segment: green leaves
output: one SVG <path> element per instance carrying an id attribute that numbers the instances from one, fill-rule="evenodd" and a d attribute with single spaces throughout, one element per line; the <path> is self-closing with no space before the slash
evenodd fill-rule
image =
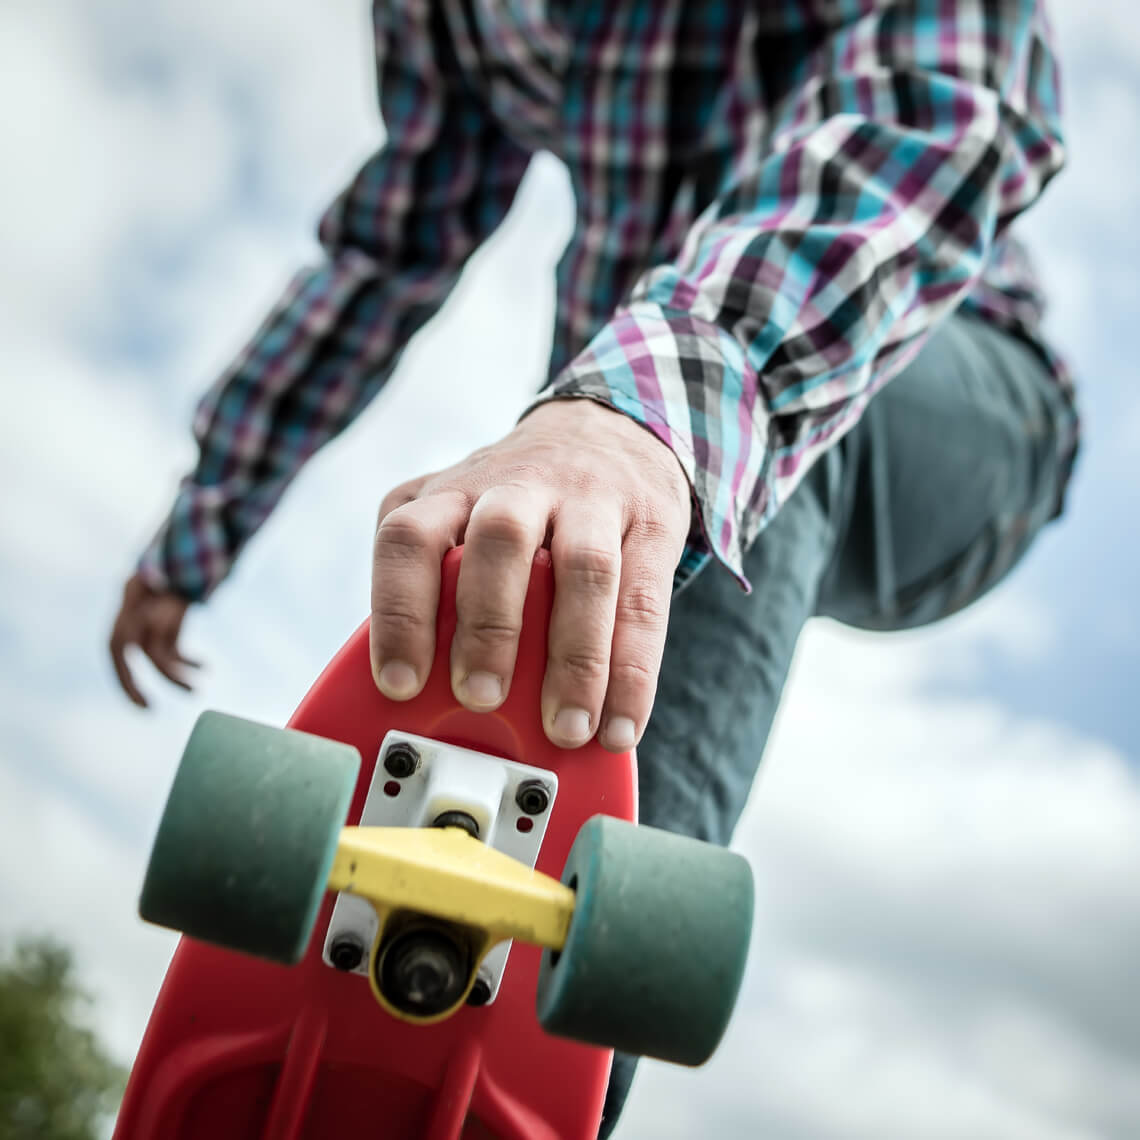
<path id="1" fill-rule="evenodd" d="M 109 1058 L 88 1023 L 91 1000 L 75 981 L 71 951 L 50 939 L 22 939 L 0 954 L 0 1140 L 97 1140 L 103 1133 L 101 1126 L 116 1108 L 125 1084 L 126 1072 Z"/>

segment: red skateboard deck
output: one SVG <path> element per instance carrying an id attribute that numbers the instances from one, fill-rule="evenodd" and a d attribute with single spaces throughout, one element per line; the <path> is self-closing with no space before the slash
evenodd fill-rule
<path id="1" fill-rule="evenodd" d="M 416 1026 L 395 1019 L 377 1005 L 364 978 L 330 969 L 320 958 L 334 897 L 327 894 L 304 960 L 291 969 L 184 938 L 175 952 L 133 1068 L 114 1134 L 115 1140 L 312 1140 L 360 1136 L 388 1140 L 591 1140 L 596 1136 L 613 1052 L 547 1035 L 535 1018 L 535 992 L 542 950 L 515 942 L 497 998 L 485 1007 L 466 1007 L 438 1025 Z M 376 690 L 370 671 L 367 624 L 358 629 L 319 677 L 289 722 L 289 727 L 352 744 L 363 759 L 347 824 L 358 822 L 382 739 L 392 728 L 555 771 L 559 785 L 536 868 L 558 879 L 579 827 L 594 814 L 636 819 L 635 758 L 608 754 L 595 742 L 573 752 L 556 749 L 543 734 L 539 712 L 553 584 L 549 558 L 541 551 L 532 571 L 516 670 L 507 702 L 493 714 L 475 714 L 460 706 L 451 695 L 448 665 L 460 553 L 455 550 L 444 560 L 435 665 L 423 694 L 408 703 L 391 703 Z"/>

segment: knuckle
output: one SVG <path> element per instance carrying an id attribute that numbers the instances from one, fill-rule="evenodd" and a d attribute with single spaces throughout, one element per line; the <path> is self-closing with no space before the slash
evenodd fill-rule
<path id="1" fill-rule="evenodd" d="M 671 547 L 675 541 L 675 528 L 656 511 L 650 508 L 648 504 L 639 502 L 632 509 L 633 520 L 629 528 L 629 536 L 651 547 Z"/>
<path id="2" fill-rule="evenodd" d="M 505 502 L 500 495 L 492 498 L 485 497 L 480 500 L 472 511 L 468 528 L 468 542 L 477 541 L 493 545 L 520 548 L 530 546 L 532 539 L 532 528 L 522 504 L 515 502 Z"/>
<path id="3" fill-rule="evenodd" d="M 377 552 L 385 556 L 402 559 L 418 556 L 430 543 L 430 529 L 427 523 L 406 505 L 396 508 L 382 520 L 377 530 L 376 543 Z"/>
<path id="4" fill-rule="evenodd" d="M 667 621 L 667 602 L 660 591 L 647 583 L 633 583 L 621 592 L 618 601 L 617 614 L 619 622 L 628 623 L 642 627 L 658 627 Z"/>
<path id="5" fill-rule="evenodd" d="M 604 654 L 589 648 L 582 647 L 573 649 L 559 655 L 556 662 L 558 667 L 575 681 L 584 682 L 594 682 L 605 678 L 609 670 L 609 663 Z"/>
<path id="6" fill-rule="evenodd" d="M 405 643 L 414 635 L 420 633 L 423 627 L 423 617 L 410 610 L 398 607 L 384 607 L 372 611 L 371 619 L 373 628 L 381 645 L 387 646 L 394 642 Z"/>
<path id="7" fill-rule="evenodd" d="M 426 475 L 421 477 L 407 481 L 389 490 L 382 500 L 377 515 L 377 528 L 388 515 L 402 507 L 407 507 L 418 501 L 428 488 L 432 476 Z"/>
<path id="8" fill-rule="evenodd" d="M 386 496 L 382 500 L 379 507 L 377 517 L 377 529 L 381 526 L 388 515 L 406 502 L 405 498 L 393 492 Z"/>
<path id="9" fill-rule="evenodd" d="M 610 672 L 610 690 L 612 695 L 628 704 L 632 701 L 640 705 L 648 705 L 656 686 L 656 672 L 644 662 L 634 659 L 613 663 Z"/>
<path id="10" fill-rule="evenodd" d="M 520 626 L 501 615 L 487 615 L 468 620 L 460 624 L 460 634 L 463 641 L 469 646 L 476 649 L 499 649 L 516 641 L 520 633 Z"/>
<path id="11" fill-rule="evenodd" d="M 563 576 L 571 578 L 574 585 L 601 593 L 608 593 L 613 589 L 620 577 L 620 556 L 614 551 L 598 547 L 581 546 L 571 548 L 563 557 L 560 569 Z"/>
<path id="12" fill-rule="evenodd" d="M 655 679 L 655 672 L 645 661 L 634 658 L 614 662 L 611 669 L 611 678 L 614 683 L 620 686 L 638 688 L 653 683 Z"/>

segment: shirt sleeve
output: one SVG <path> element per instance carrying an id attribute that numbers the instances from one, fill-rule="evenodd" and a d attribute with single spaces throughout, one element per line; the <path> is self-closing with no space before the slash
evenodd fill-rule
<path id="1" fill-rule="evenodd" d="M 820 455 L 855 424 L 872 395 L 916 355 L 932 330 L 979 282 L 995 239 L 1035 200 L 1063 162 L 1057 69 L 1044 10 L 1036 0 L 836 0 L 825 3 L 771 5 L 766 12 L 786 11 L 782 28 L 760 28 L 759 34 L 786 32 L 790 43 L 806 41 L 794 24 L 832 14 L 774 112 L 771 130 L 689 232 L 676 261 L 652 268 L 582 353 L 561 372 L 539 398 L 589 397 L 631 415 L 673 449 L 688 475 L 694 494 L 694 531 L 677 575 L 679 585 L 713 555 L 741 578 L 743 554 Z"/>
<path id="2" fill-rule="evenodd" d="M 434 24 L 434 4 L 375 4 L 380 109 L 387 129 L 386 142 L 321 218 L 318 234 L 324 256 L 320 263 L 299 273 L 247 347 L 200 403 L 192 426 L 200 453 L 194 470 L 182 481 L 171 512 L 140 559 L 139 571 L 154 588 L 171 589 L 192 600 L 204 599 L 226 575 L 239 551 L 270 513 L 305 460 L 352 421 L 387 381 L 405 344 L 445 301 L 468 257 L 505 217 L 531 156 L 505 136 L 465 88 L 445 35 Z"/>

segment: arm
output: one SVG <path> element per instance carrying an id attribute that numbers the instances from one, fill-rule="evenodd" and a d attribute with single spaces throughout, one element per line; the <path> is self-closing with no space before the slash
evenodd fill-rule
<path id="1" fill-rule="evenodd" d="M 346 427 L 385 384 L 405 344 L 445 301 L 468 257 L 505 217 L 530 156 L 503 136 L 459 83 L 447 49 L 427 26 L 430 5 L 376 4 L 377 44 L 383 55 L 379 92 L 388 140 L 321 219 L 318 233 L 326 260 L 301 272 L 243 353 L 200 403 L 193 425 L 200 459 L 180 487 L 171 513 L 141 559 L 140 572 L 147 585 L 196 601 L 206 598 L 225 576 L 239 551 L 274 508 L 294 476 L 316 450 Z"/>
<path id="2" fill-rule="evenodd" d="M 126 665 L 125 646 L 138 644 L 167 678 L 185 687 L 178 637 L 188 602 L 206 599 L 227 574 L 238 553 L 270 513 L 306 460 L 352 421 L 385 384 L 405 344 L 445 301 L 468 257 L 505 217 L 530 157 L 492 124 L 460 82 L 448 43 L 429 24 L 432 6 L 376 3 L 374 13 L 380 70 L 379 97 L 388 140 L 323 216 L 318 230 L 325 260 L 299 274 L 245 350 L 201 402 L 193 423 L 200 458 L 181 484 L 171 510 L 127 584 L 111 638 L 111 656 L 121 684 L 134 703 L 146 705 Z"/>
<path id="3" fill-rule="evenodd" d="M 818 456 L 855 423 L 873 394 L 915 356 L 938 321 L 962 302 L 979 281 L 996 237 L 1033 201 L 1062 164 L 1057 71 L 1042 5 L 1034 0 L 855 0 L 810 6 L 834 14 L 816 49 L 796 69 L 776 113 L 772 134 L 690 232 L 677 260 L 645 274 L 625 304 L 542 397 L 590 397 L 636 419 L 673 449 L 694 489 L 701 531 L 685 549 L 679 581 L 713 554 L 742 578 L 741 554 L 778 510 Z M 763 16 L 759 36 L 797 35 L 806 16 Z M 809 6 L 777 6 L 803 13 Z"/>
<path id="4" fill-rule="evenodd" d="M 757 7 L 777 25 L 760 36 L 785 34 L 794 69 L 768 138 L 738 163 L 739 175 L 701 217 L 675 261 L 647 272 L 623 306 L 508 437 L 447 471 L 400 489 L 386 500 L 374 550 L 372 658 L 379 686 L 396 700 L 420 691 L 431 663 L 440 556 L 461 535 L 466 547 L 457 590 L 457 628 L 451 648 L 452 687 L 458 699 L 477 710 L 496 708 L 509 690 L 525 585 L 535 545 L 550 545 L 556 584 L 541 708 L 548 737 L 572 748 L 596 733 L 607 748 L 621 751 L 639 740 L 649 716 L 665 639 L 670 590 L 714 554 L 740 576 L 743 551 L 779 508 L 818 455 L 855 422 L 873 393 L 915 355 L 938 320 L 959 304 L 980 278 L 996 235 L 1033 201 L 1061 164 L 1054 69 L 1041 12 L 1034 0 L 817 0 Z M 811 55 L 797 60 L 791 47 L 807 39 L 790 23 L 834 13 Z M 689 487 L 699 525 L 690 531 Z"/>

